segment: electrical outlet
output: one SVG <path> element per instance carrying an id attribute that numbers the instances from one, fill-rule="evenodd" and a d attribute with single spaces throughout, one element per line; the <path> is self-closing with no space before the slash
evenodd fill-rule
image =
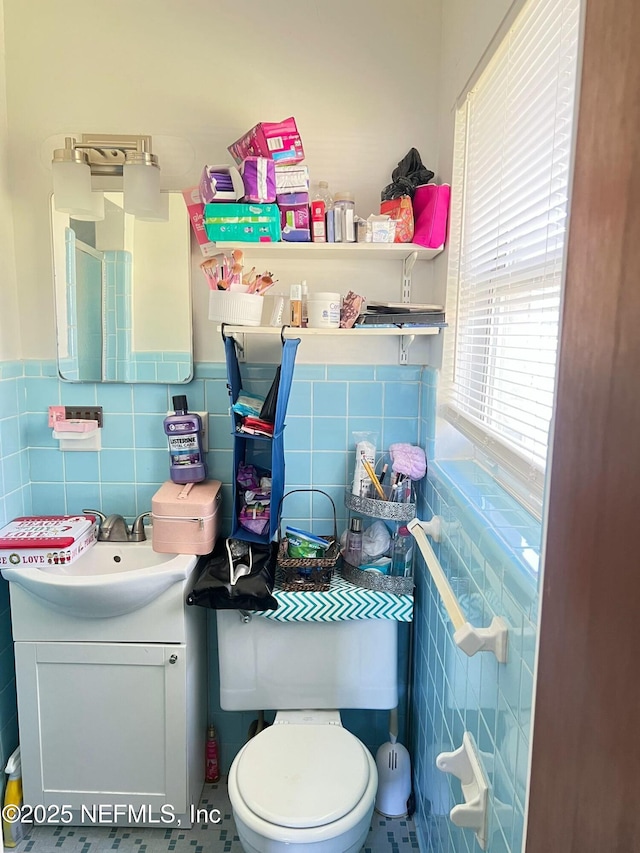
<path id="1" fill-rule="evenodd" d="M 202 432 L 202 445 L 205 452 L 208 452 L 209 448 L 208 437 L 209 413 L 205 411 L 197 411 L 196 413 L 200 416 L 202 423 L 203 427 Z"/>
<path id="2" fill-rule="evenodd" d="M 99 406 L 65 406 L 65 415 L 66 419 L 97 420 L 99 428 L 103 426 L 103 407 Z"/>

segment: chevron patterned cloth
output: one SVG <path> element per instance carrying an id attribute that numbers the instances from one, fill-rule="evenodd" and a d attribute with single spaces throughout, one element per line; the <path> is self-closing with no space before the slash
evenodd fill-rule
<path id="1" fill-rule="evenodd" d="M 334 572 L 329 591 L 301 591 L 291 592 L 275 588 L 273 593 L 278 603 L 278 610 L 260 612 L 259 616 L 283 622 L 299 621 L 320 622 L 372 619 L 389 619 L 404 622 L 413 621 L 413 596 L 409 594 L 400 595 L 357 587 L 345 580 L 338 574 Z"/>

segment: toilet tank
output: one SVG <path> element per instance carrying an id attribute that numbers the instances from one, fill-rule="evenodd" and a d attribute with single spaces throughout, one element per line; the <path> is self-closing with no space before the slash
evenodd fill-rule
<path id="1" fill-rule="evenodd" d="M 283 710 L 360 708 L 365 709 L 388 709 L 397 707 L 397 621 L 384 619 L 357 620 L 337 622 L 280 622 L 254 614 L 245 624 L 239 612 L 217 610 L 220 703 L 223 710 Z"/>

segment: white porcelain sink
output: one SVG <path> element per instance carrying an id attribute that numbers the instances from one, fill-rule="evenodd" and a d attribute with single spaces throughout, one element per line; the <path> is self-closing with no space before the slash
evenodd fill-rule
<path id="1" fill-rule="evenodd" d="M 124 615 L 146 606 L 174 584 L 187 578 L 198 558 L 192 555 L 161 554 L 153 551 L 150 540 L 139 543 L 120 543 L 98 542 L 73 563 L 66 566 L 55 565 L 38 567 L 3 567 L 1 573 L 5 579 L 20 586 L 43 602 L 55 609 L 76 617 L 103 618 Z"/>

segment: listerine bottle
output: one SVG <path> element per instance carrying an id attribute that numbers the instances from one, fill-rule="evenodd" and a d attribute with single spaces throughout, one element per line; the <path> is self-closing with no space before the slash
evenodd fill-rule
<path id="1" fill-rule="evenodd" d="M 202 420 L 198 414 L 188 412 L 187 399 L 185 395 L 177 395 L 172 398 L 175 413 L 166 417 L 164 421 L 164 431 L 168 438 L 169 450 L 171 463 L 170 468 L 170 479 L 177 484 L 195 483 L 206 479 L 207 474 L 202 443 Z"/>

